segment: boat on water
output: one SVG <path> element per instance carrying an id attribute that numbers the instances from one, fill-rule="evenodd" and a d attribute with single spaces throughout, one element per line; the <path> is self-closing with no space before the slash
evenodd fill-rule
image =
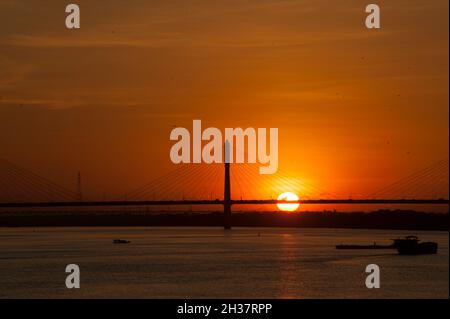
<path id="1" fill-rule="evenodd" d="M 126 244 L 130 243 L 130 241 L 121 239 L 116 239 L 112 242 L 115 244 Z"/>
<path id="2" fill-rule="evenodd" d="M 344 250 L 371 249 L 396 249 L 400 255 L 413 255 L 432 254 L 436 254 L 438 249 L 438 244 L 434 242 L 420 242 L 417 236 L 408 236 L 404 238 L 392 239 L 393 243 L 390 245 L 378 245 L 375 243 L 372 245 L 337 245 L 336 249 Z"/>
<path id="3" fill-rule="evenodd" d="M 400 255 L 411 255 L 432 254 L 436 254 L 438 249 L 438 244 L 434 242 L 420 242 L 417 236 L 408 236 L 402 239 L 393 239 L 395 248 L 397 249 Z"/>

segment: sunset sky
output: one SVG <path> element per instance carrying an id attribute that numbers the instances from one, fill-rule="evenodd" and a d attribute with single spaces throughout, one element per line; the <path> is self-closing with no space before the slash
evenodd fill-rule
<path id="1" fill-rule="evenodd" d="M 381 8 L 381 30 L 369 30 L 364 27 L 366 1 L 285 0 L 169 1 L 76 0 L 81 9 L 81 30 L 68 30 L 65 26 L 65 0 L 0 0 L 0 156 L 75 190 L 78 170 L 82 173 L 84 191 L 92 197 L 113 197 L 131 190 L 172 169 L 169 153 L 172 143 L 168 137 L 174 125 L 191 129 L 193 119 L 201 119 L 205 127 L 279 127 L 279 167 L 283 171 L 333 193 L 345 196 L 373 191 L 400 178 L 449 156 L 448 0 L 415 0 L 377 1 Z"/>

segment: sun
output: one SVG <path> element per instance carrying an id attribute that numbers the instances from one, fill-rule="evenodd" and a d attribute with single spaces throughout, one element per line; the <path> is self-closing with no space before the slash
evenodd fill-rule
<path id="1" fill-rule="evenodd" d="M 292 212 L 296 210 L 299 206 L 299 204 L 297 203 L 289 204 L 285 203 L 276 204 L 278 205 L 276 206 L 282 211 Z M 291 192 L 286 192 L 280 195 L 279 194 L 278 200 L 297 201 L 299 200 L 299 197 L 295 194 Z"/>

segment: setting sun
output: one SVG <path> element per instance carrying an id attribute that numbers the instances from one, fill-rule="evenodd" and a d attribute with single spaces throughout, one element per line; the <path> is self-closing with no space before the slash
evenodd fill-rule
<path id="1" fill-rule="evenodd" d="M 284 203 L 277 204 L 277 206 L 281 211 L 294 212 L 299 206 L 299 204 L 297 203 L 288 204 Z M 297 201 L 299 200 L 299 197 L 295 194 L 290 192 L 286 192 L 280 195 L 279 194 L 278 200 Z"/>

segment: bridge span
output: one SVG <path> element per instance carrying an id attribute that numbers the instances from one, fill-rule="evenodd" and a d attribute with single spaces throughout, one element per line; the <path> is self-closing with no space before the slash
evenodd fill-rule
<path id="1" fill-rule="evenodd" d="M 0 208 L 46 208 L 69 207 L 115 207 L 138 206 L 179 206 L 202 205 L 225 205 L 227 201 L 216 199 L 218 200 L 152 200 L 130 201 L 90 201 L 56 202 L 35 202 L 13 203 L 0 203 Z M 385 204 L 406 205 L 410 204 L 415 205 L 449 205 L 449 199 L 309 199 L 294 201 L 270 199 L 267 200 L 251 199 L 249 200 L 230 200 L 229 205 L 268 205 L 281 204 L 322 205 L 355 204 L 366 204 L 381 205 Z"/>

